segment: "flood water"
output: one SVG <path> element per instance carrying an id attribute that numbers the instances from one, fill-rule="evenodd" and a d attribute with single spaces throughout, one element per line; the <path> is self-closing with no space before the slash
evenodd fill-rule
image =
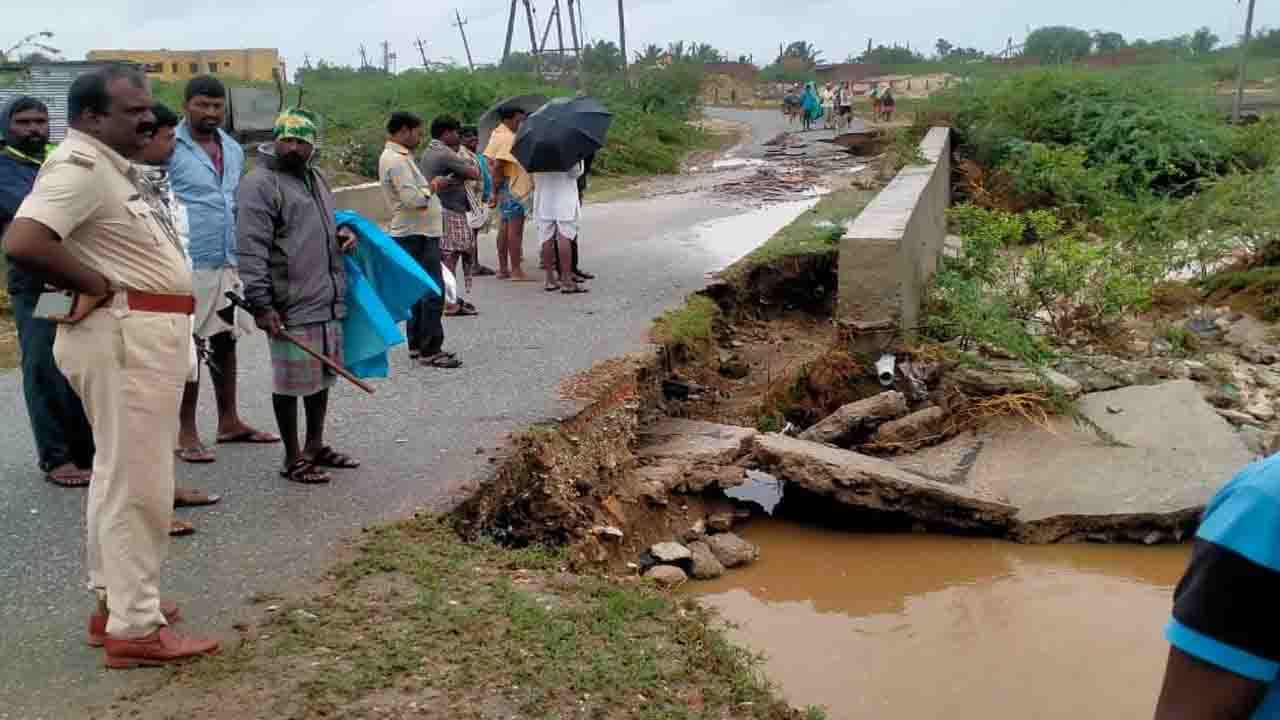
<path id="1" fill-rule="evenodd" d="M 752 520 L 740 534 L 761 546 L 762 558 L 750 567 L 731 570 L 721 580 L 688 586 L 738 627 L 729 629 L 735 642 L 767 655 L 766 672 L 794 706 L 823 705 L 832 720 L 875 718 L 948 718 L 952 720 L 1134 718 L 1152 716 L 1168 650 L 1161 633 L 1170 610 L 1172 590 L 1188 562 L 1189 546 L 1146 547 L 1089 545 L 1025 546 L 990 540 L 927 535 L 872 535 L 837 532 L 770 518 Z"/>

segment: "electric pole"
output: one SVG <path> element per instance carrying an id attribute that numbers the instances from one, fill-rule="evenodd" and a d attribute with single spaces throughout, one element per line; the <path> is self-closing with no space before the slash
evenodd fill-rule
<path id="1" fill-rule="evenodd" d="M 580 42 L 577 18 L 575 14 L 574 0 L 567 0 L 569 11 L 570 26 L 572 39 L 574 46 L 575 58 L 580 61 L 581 44 Z"/>
<path id="2" fill-rule="evenodd" d="M 539 48 L 536 33 L 536 28 L 533 9 L 530 0 L 523 0 L 526 11 L 531 47 L 531 51 L 535 56 L 539 53 Z"/>
<path id="3" fill-rule="evenodd" d="M 619 29 L 620 41 L 620 46 L 622 57 L 622 66 L 624 77 L 627 73 L 628 67 L 628 59 L 626 39 L 624 0 L 618 0 Z"/>
<path id="4" fill-rule="evenodd" d="M 510 10 L 504 47 L 502 58 L 502 63 L 505 64 L 510 54 L 514 31 L 517 8 L 517 0 L 511 0 Z"/>
<path id="5" fill-rule="evenodd" d="M 1237 84 L 1232 113 L 1232 123 L 1238 123 L 1240 119 L 1244 92 L 1249 45 L 1251 41 L 1255 7 L 1256 0 L 1249 0 L 1245 31 L 1237 74 Z"/>
<path id="6" fill-rule="evenodd" d="M 560 9 L 560 0 L 555 0 L 554 10 L 556 22 L 558 39 L 559 41 L 560 55 L 563 66 L 563 61 L 565 53 L 565 49 L 563 29 L 563 24 Z"/>
<path id="7" fill-rule="evenodd" d="M 425 48 L 427 45 L 419 36 L 414 44 L 420 52 L 421 57 L 424 69 L 429 70 L 429 64 Z"/>
<path id="8" fill-rule="evenodd" d="M 469 22 L 462 19 L 459 12 L 455 7 L 455 15 L 457 19 L 455 25 L 460 31 L 464 45 L 464 49 L 468 60 L 469 69 L 474 73 L 474 65 L 464 26 Z"/>
<path id="9" fill-rule="evenodd" d="M 359 50 L 361 59 L 361 70 L 369 66 L 367 57 L 367 53 L 365 45 L 363 43 L 359 46 Z"/>

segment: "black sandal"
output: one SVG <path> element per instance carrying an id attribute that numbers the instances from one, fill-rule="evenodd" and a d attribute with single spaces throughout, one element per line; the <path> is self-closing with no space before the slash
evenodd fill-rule
<path id="1" fill-rule="evenodd" d="M 576 294 L 585 294 L 590 292 L 590 290 L 579 286 L 576 286 L 572 288 L 563 288 L 559 291 L 563 294 L 569 295 Z"/>
<path id="2" fill-rule="evenodd" d="M 294 483 L 309 485 L 329 484 L 331 478 L 328 473 L 318 470 L 312 460 L 305 458 L 300 458 L 279 472 L 282 477 Z"/>
<path id="3" fill-rule="evenodd" d="M 330 446 L 323 446 L 311 459 L 312 464 L 317 467 L 340 469 L 355 469 L 360 467 L 360 462 L 352 457 L 336 451 Z"/>
<path id="4" fill-rule="evenodd" d="M 445 369 L 454 369 L 462 367 L 462 362 L 449 353 L 442 353 L 431 356 L 422 358 L 419 363 L 424 366 Z"/>

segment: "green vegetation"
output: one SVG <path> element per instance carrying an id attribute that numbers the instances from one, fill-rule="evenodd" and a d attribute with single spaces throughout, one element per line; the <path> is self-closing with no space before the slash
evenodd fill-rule
<path id="1" fill-rule="evenodd" d="M 683 306 L 666 312 L 654 321 L 651 332 L 651 336 L 654 342 L 665 347 L 669 354 L 685 358 L 702 356 L 709 352 L 712 346 L 715 324 L 722 318 L 719 306 L 710 298 L 700 295 L 692 295 Z"/>
<path id="2" fill-rule="evenodd" d="M 510 550 L 487 543 L 463 543 L 442 520 L 423 518 L 369 531 L 352 560 L 332 570 L 329 586 L 311 597 L 282 601 L 267 624 L 218 656 L 187 666 L 157 688 L 139 693 L 127 702 L 180 715 L 195 712 L 207 718 L 238 717 L 236 707 L 218 715 L 226 697 L 282 717 L 381 717 L 375 708 L 388 705 L 424 718 L 474 718 L 518 715 L 532 717 L 629 717 L 659 719 L 728 716 L 776 720 L 802 717 L 774 696 L 758 670 L 758 659 L 730 644 L 696 600 L 667 596 L 644 584 L 627 585 L 603 578 L 568 575 L 562 570 L 567 561 L 560 551 L 538 547 Z"/>
<path id="3" fill-rule="evenodd" d="M 935 95 L 928 112 L 953 118 L 967 198 L 950 212 L 951 229 L 966 240 L 960 257 L 946 260 L 935 279 L 925 324 L 933 337 L 994 344 L 1033 364 L 1048 360 L 1055 344 L 1080 335 L 1104 339 L 1116 333 L 1126 318 L 1151 306 L 1160 284 L 1176 270 L 1208 275 L 1226 258 L 1280 262 L 1276 228 L 1280 222 L 1280 124 L 1271 118 L 1247 127 L 1230 127 L 1201 100 L 1179 87 L 1135 75 L 1051 67 L 970 83 Z M 1188 338 L 1168 337 L 1175 350 L 1190 352 Z"/>
<path id="4" fill-rule="evenodd" d="M 568 88 L 543 81 L 530 74 L 495 71 L 468 72 L 457 69 L 431 72 L 408 71 L 397 76 L 342 68 L 327 67 L 305 73 L 303 103 L 324 118 L 322 160 L 330 170 L 340 169 L 366 177 L 376 177 L 377 160 L 383 146 L 385 117 L 393 110 L 408 109 L 427 119 L 446 113 L 473 123 L 490 107 L 504 97 L 535 93 L 553 96 L 572 94 Z M 676 172 L 685 153 L 702 142 L 703 133 L 687 124 L 697 111 L 696 96 L 702 73 L 700 63 L 681 63 L 665 70 L 639 71 L 632 73 L 632 87 L 628 88 L 620 76 L 604 74 L 584 77 L 584 89 L 601 100 L 615 115 L 608 146 L 599 154 L 594 168 L 603 175 L 637 175 Z M 173 83 L 154 83 L 157 97 L 175 108 L 182 104 L 182 87 Z M 289 88 L 290 99 L 296 102 L 298 87 Z"/>

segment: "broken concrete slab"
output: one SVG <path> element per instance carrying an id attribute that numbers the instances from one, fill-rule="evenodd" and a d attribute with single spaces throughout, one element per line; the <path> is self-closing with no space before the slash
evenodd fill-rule
<path id="1" fill-rule="evenodd" d="M 894 456 L 889 460 L 898 468 L 926 478 L 950 485 L 966 485 L 969 472 L 975 463 L 983 445 L 983 440 L 973 433 L 966 433 L 938 445 L 908 454 Z"/>
<path id="2" fill-rule="evenodd" d="M 969 532 L 1004 533 L 1018 509 L 991 493 L 970 487 L 946 485 L 905 471 L 884 460 L 776 434 L 756 436 L 754 456 L 756 461 L 782 480 L 851 508 L 903 515 L 927 526 Z"/>
<path id="3" fill-rule="evenodd" d="M 1052 369 L 1033 370 L 1022 363 L 1007 361 L 989 361 L 986 367 L 961 367 L 952 372 L 948 379 L 956 388 L 970 395 L 999 395 L 1030 392 L 1041 392 L 1051 389 L 1056 389 L 1069 398 L 1079 397 L 1084 389 L 1080 382 Z"/>
<path id="4" fill-rule="evenodd" d="M 935 406 L 920 410 L 900 419 L 892 421 L 881 426 L 872 439 L 874 443 L 888 446 L 917 447 L 929 438 L 938 436 L 942 432 L 947 416 L 946 410 Z"/>
<path id="5" fill-rule="evenodd" d="M 1057 371 L 1080 383 L 1085 393 L 1100 392 L 1138 384 L 1144 376 L 1149 375 L 1148 369 L 1138 363 L 1104 355 L 1084 355 L 1064 358 L 1054 366 Z"/>
<path id="6" fill-rule="evenodd" d="M 708 463 L 731 464 L 748 452 L 751 439 L 759 432 L 750 428 L 683 419 L 667 418 L 639 432 L 640 447 L 636 454 L 641 458 L 652 459 L 674 459 L 691 463 Z"/>
<path id="7" fill-rule="evenodd" d="M 1015 538 L 1030 542 L 1113 539 L 1145 541 L 1150 532 L 1158 531 L 1165 540 L 1181 538 L 1193 529 L 1200 510 L 1219 487 L 1253 459 L 1251 453 L 1230 426 L 1204 401 L 1195 382 L 1184 380 L 1153 386 L 1134 387 L 1086 396 L 1078 404 L 1083 415 L 1124 446 L 1110 445 L 1092 430 L 1065 418 L 1057 420 L 1051 433 L 1012 419 L 994 423 L 979 433 L 985 443 L 969 478 L 1003 495 L 1020 508 Z M 1121 413 L 1108 412 L 1107 407 L 1121 409 Z"/>
<path id="8" fill-rule="evenodd" d="M 807 441 L 837 445 L 846 445 L 856 440 L 859 436 L 868 435 L 883 423 L 900 418 L 907 414 L 908 409 L 904 394 L 894 391 L 889 391 L 845 405 L 812 427 L 800 434 L 799 438 Z"/>

